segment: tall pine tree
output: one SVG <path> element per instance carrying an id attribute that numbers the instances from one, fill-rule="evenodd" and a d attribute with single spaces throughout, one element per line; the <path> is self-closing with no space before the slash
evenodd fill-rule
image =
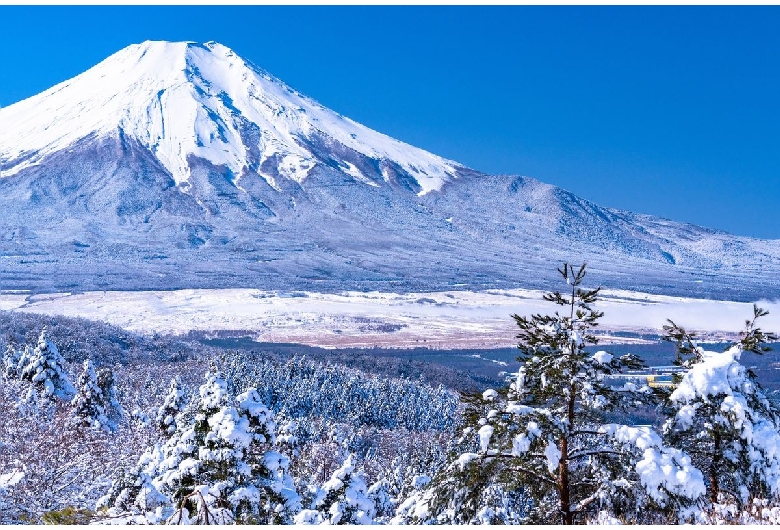
<path id="1" fill-rule="evenodd" d="M 699 496 L 703 490 L 702 476 L 682 452 L 664 447 L 658 434 L 647 428 L 608 423 L 611 416 L 647 400 L 647 394 L 635 388 L 614 389 L 606 380 L 611 374 L 644 366 L 633 354 L 617 358 L 604 351 L 588 352 L 585 347 L 598 344 L 593 330 L 602 314 L 594 308 L 600 289 L 582 289 L 586 265 L 576 269 L 566 264 L 559 271 L 568 286 L 567 293 L 553 292 L 543 296 L 563 310 L 552 315 L 512 316 L 519 328 L 520 369 L 509 386 L 500 392 L 490 389 L 481 396 L 472 397 L 459 455 L 445 472 L 436 477 L 429 490 L 419 495 L 413 506 L 406 502 L 407 520 L 473 524 L 520 522 L 573 524 L 596 520 L 605 514 L 627 521 L 647 521 L 644 505 L 663 504 L 680 496 Z"/>

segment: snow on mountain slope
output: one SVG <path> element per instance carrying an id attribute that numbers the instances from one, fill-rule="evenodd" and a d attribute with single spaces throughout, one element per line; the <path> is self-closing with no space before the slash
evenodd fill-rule
<path id="1" fill-rule="evenodd" d="M 386 181 L 389 177 L 388 162 L 398 164 L 418 182 L 421 194 L 440 189 L 443 183 L 456 176 L 459 165 L 385 136 L 341 116 L 298 93 L 270 75 L 246 62 L 225 46 L 215 43 L 198 44 L 147 41 L 121 50 L 89 70 L 38 95 L 0 110 L 0 177 L 7 177 L 46 160 L 47 156 L 67 149 L 85 138 L 114 136 L 121 133 L 134 139 L 150 151 L 172 175 L 176 183 L 186 189 L 190 173 L 188 157 L 192 155 L 229 169 L 237 180 L 249 169 L 259 173 L 276 189 L 275 174 L 301 183 L 316 165 L 326 163 L 301 140 L 322 137 L 328 142 L 336 142 L 376 161 Z M 345 160 L 336 160 L 341 170 L 357 179 L 372 183 L 355 165 Z M 275 171 L 263 171 L 267 161 L 272 161 Z"/>
<path id="2" fill-rule="evenodd" d="M 126 48 L 86 72 L 33 97 L 0 110 L 0 289 L 30 289 L 44 291 L 209 288 L 251 288 L 329 292 L 375 290 L 408 292 L 527 288 L 545 289 L 559 285 L 556 268 L 563 262 L 588 262 L 592 282 L 616 289 L 743 301 L 780 297 L 780 241 L 756 240 L 650 216 L 600 207 L 557 187 L 521 176 L 483 174 L 377 133 L 317 104 L 218 44 L 147 42 Z"/>

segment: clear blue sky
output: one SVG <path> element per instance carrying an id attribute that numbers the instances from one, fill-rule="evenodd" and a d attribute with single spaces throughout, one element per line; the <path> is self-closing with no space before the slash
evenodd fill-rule
<path id="1" fill-rule="evenodd" d="M 602 205 L 656 215 L 762 238 L 780 237 L 780 7 L 295 7 L 238 6 L 234 7 L 22 7 L 0 6 L 0 105 L 7 106 L 77 74 L 125 46 L 145 40 L 219 41 L 324 105 L 384 133 L 485 172 L 523 174 L 557 185 Z"/>

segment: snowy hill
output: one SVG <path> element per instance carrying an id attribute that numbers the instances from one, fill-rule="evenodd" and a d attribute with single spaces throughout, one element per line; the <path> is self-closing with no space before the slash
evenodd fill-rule
<path id="1" fill-rule="evenodd" d="M 561 261 L 590 262 L 593 280 L 610 287 L 670 294 L 743 300 L 780 296 L 780 242 L 755 240 L 647 216 L 598 207 L 565 191 L 525 177 L 485 175 L 380 134 L 327 109 L 218 44 L 147 42 L 127 47 L 86 72 L 33 97 L 0 110 L 0 289 L 73 290 L 203 287 L 253 287 L 287 290 L 434 290 L 509 287 L 547 288 Z"/>

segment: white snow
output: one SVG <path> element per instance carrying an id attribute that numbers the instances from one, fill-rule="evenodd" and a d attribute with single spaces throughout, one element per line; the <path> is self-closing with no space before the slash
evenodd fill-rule
<path id="1" fill-rule="evenodd" d="M 498 392 L 496 390 L 492 389 L 488 389 L 483 392 L 483 400 L 487 401 L 491 401 L 495 400 L 498 396 Z"/>
<path id="2" fill-rule="evenodd" d="M 479 454 L 475 453 L 463 453 L 458 457 L 457 462 L 461 470 L 461 471 L 472 461 L 479 458 Z"/>
<path id="3" fill-rule="evenodd" d="M 724 352 L 702 351 L 703 361 L 694 365 L 684 376 L 682 380 L 670 397 L 672 401 L 684 403 L 691 401 L 698 396 L 714 396 L 721 393 L 732 394 L 732 382 L 744 378 L 743 372 L 745 368 L 740 365 L 741 350 L 735 346 Z"/>
<path id="4" fill-rule="evenodd" d="M 20 471 L 13 471 L 8 473 L 0 475 L 0 490 L 8 489 L 14 486 L 20 482 L 24 476 L 24 472 Z"/>
<path id="5" fill-rule="evenodd" d="M 635 463 L 635 468 L 640 477 L 640 481 L 652 498 L 657 501 L 664 501 L 667 497 L 666 491 L 692 498 L 696 498 L 704 494 L 706 490 L 702 473 L 693 466 L 690 458 L 678 449 L 671 448 L 664 446 L 659 435 L 649 427 L 634 427 L 616 424 L 607 424 L 598 429 L 621 444 L 635 447 L 643 456 Z"/>
<path id="6" fill-rule="evenodd" d="M 483 452 L 487 452 L 491 437 L 492 437 L 494 430 L 493 426 L 489 425 L 483 425 L 478 432 L 479 437 L 480 441 L 480 447 Z"/>
<path id="7" fill-rule="evenodd" d="M 156 156 L 178 184 L 187 183 L 190 170 L 187 157 L 192 155 L 226 167 L 238 178 L 250 166 L 259 166 L 272 156 L 280 160 L 279 171 L 285 177 L 300 182 L 305 179 L 317 162 L 312 153 L 295 141 L 298 137 L 309 138 L 324 135 L 359 153 L 378 160 L 389 160 L 399 165 L 417 180 L 424 194 L 438 189 L 454 176 L 459 165 L 371 130 L 320 105 L 262 70 L 250 65 L 228 48 L 218 43 L 161 42 L 148 41 L 126 47 L 85 72 L 30 98 L 0 109 L 0 162 L 6 165 L 0 176 L 5 177 L 42 162 L 47 156 L 70 147 L 80 140 L 92 136 L 99 138 L 122 134 L 136 140 Z M 243 131 L 250 122 L 261 131 L 251 141 Z M 365 181 L 357 168 L 344 164 L 345 172 Z M 260 160 L 250 160 L 250 148 L 260 151 Z M 271 176 L 265 178 L 275 187 Z"/>
<path id="8" fill-rule="evenodd" d="M 189 289 L 173 291 L 101 291 L 43 296 L 16 293 L 0 294 L 0 309 L 79 317 L 103 321 L 137 332 L 185 334 L 190 330 L 255 330 L 257 340 L 268 342 L 292 342 L 330 347 L 337 346 L 371 347 L 377 345 L 410 347 L 421 346 L 447 348 L 470 347 L 510 347 L 515 345 L 516 325 L 508 315 L 515 313 L 522 315 L 550 311 L 549 303 L 542 300 L 543 292 L 531 290 L 446 291 L 429 293 L 354 292 L 346 291 L 336 294 L 301 292 L 292 297 L 283 292 L 248 289 Z M 752 314 L 752 303 L 689 299 L 623 291 L 603 291 L 605 297 L 594 306 L 605 313 L 600 325 L 602 332 L 627 331 L 660 333 L 668 317 L 692 331 L 715 337 L 736 337 L 747 315 Z M 771 312 L 761 323 L 765 329 L 780 330 L 780 303 L 763 301 L 759 304 Z M 599 338 L 602 344 L 627 341 L 608 336 Z M 382 325 L 397 326 L 392 332 L 376 329 Z M 428 304 L 417 303 L 421 296 L 437 302 Z M 366 330 L 366 319 L 378 326 Z"/>
<path id="9" fill-rule="evenodd" d="M 555 443 L 551 440 L 549 440 L 544 452 L 546 458 L 547 460 L 548 470 L 551 474 L 558 468 L 562 454 L 560 450 Z"/>
<path id="10" fill-rule="evenodd" d="M 614 356 L 605 351 L 597 351 L 591 358 L 598 363 L 603 364 L 609 364 Z"/>

